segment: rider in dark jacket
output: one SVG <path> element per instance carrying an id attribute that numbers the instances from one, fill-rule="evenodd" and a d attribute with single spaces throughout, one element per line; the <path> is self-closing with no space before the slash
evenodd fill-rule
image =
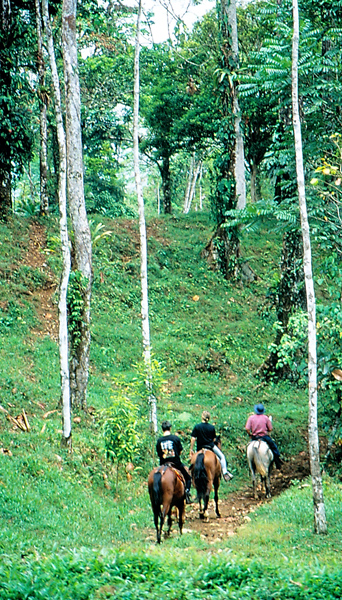
<path id="1" fill-rule="evenodd" d="M 164 421 L 162 424 L 163 435 L 157 441 L 156 450 L 160 460 L 160 465 L 169 463 L 181 472 L 185 480 L 185 489 L 186 503 L 191 504 L 190 492 L 191 484 L 191 476 L 187 470 L 181 462 L 180 455 L 183 449 L 181 441 L 177 435 L 171 434 L 171 430 L 172 424 L 168 421 Z"/>

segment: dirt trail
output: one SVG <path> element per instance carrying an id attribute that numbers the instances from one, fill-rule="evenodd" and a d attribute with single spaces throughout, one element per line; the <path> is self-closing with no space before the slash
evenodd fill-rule
<path id="1" fill-rule="evenodd" d="M 251 481 L 244 489 L 230 494 L 228 498 L 220 498 L 220 491 L 219 494 L 219 509 L 221 514 L 221 518 L 216 518 L 214 502 L 211 498 L 209 505 L 209 523 L 199 519 L 198 504 L 188 505 L 186 508 L 186 518 L 184 526 L 184 532 L 198 531 L 209 543 L 213 543 L 223 538 L 234 535 L 236 531 L 248 518 L 249 513 L 265 502 L 269 502 L 273 499 L 265 500 L 264 492 L 259 488 L 259 499 L 255 500 L 253 494 Z M 290 486 L 292 480 L 302 480 L 308 476 L 310 472 L 309 465 L 309 460 L 307 452 L 303 452 L 283 464 L 281 471 L 274 470 L 271 476 L 271 492 L 273 497 L 279 495 Z M 155 540 L 155 532 L 153 528 L 149 528 L 148 540 Z M 174 522 L 172 531 L 172 535 L 178 535 L 178 528 Z M 220 488 L 229 489 L 229 484 L 222 482 Z"/>
<path id="2" fill-rule="evenodd" d="M 54 274 L 49 269 L 44 251 L 46 248 L 46 227 L 38 222 L 33 221 L 30 227 L 29 246 L 24 259 L 25 264 L 44 273 L 46 280 L 44 287 L 37 288 L 32 294 L 38 316 L 39 323 L 39 327 L 32 330 L 32 334 L 43 337 L 47 335 L 51 337 L 54 341 L 58 341 L 58 309 L 57 305 L 53 300 L 53 296 L 57 286 Z"/>
<path id="3" fill-rule="evenodd" d="M 209 505 L 209 522 L 207 523 L 199 519 L 197 503 L 186 507 L 186 519 L 183 531 L 197 531 L 211 543 L 221 538 L 233 535 L 239 526 L 248 519 L 248 514 L 265 501 L 264 494 L 259 489 L 259 500 L 254 500 L 251 482 L 242 490 L 230 494 L 228 498 L 219 498 L 219 507 L 222 518 L 216 519 L 214 502 L 211 498 Z M 33 222 L 30 229 L 29 248 L 25 257 L 25 264 L 43 271 L 47 277 L 47 281 L 45 286 L 36 290 L 33 295 L 39 317 L 40 327 L 31 332 L 35 335 L 43 336 L 48 335 L 57 342 L 58 338 L 58 309 L 52 298 L 56 288 L 55 279 L 46 262 L 46 257 L 43 251 L 46 246 L 46 230 L 44 225 Z M 309 460 L 307 452 L 303 452 L 284 463 L 281 471 L 274 470 L 271 479 L 271 488 L 272 496 L 277 496 L 290 486 L 292 480 L 301 480 L 309 476 Z M 155 540 L 155 532 L 153 528 L 148 527 L 148 540 Z M 225 485 L 228 491 L 230 486 L 222 481 L 221 490 Z M 178 534 L 177 528 L 174 524 L 173 529 L 174 536 Z"/>

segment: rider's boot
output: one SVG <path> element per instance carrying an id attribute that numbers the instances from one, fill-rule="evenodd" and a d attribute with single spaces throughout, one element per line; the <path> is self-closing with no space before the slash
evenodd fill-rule
<path id="1" fill-rule="evenodd" d="M 233 478 L 233 474 L 228 471 L 227 472 L 223 474 L 223 479 L 227 482 L 228 482 Z"/>

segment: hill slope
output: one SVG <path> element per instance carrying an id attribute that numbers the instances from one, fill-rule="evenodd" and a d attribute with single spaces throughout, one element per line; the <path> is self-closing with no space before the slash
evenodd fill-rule
<path id="1" fill-rule="evenodd" d="M 10 537 L 17 548 L 52 546 L 55 536 L 64 538 L 66 546 L 95 544 L 100 530 L 102 543 L 134 538 L 137 530 L 125 521 L 119 531 L 104 523 L 96 508 L 121 520 L 132 500 L 132 486 L 141 506 L 138 517 L 141 528 L 150 520 L 144 480 L 154 461 L 154 439 L 148 437 L 147 406 L 142 403 L 140 428 L 146 437 L 143 454 L 136 461 L 136 472 L 131 485 L 120 477 L 118 488 L 116 467 L 106 461 L 99 411 L 110 404 L 118 386 L 132 383 L 139 376 L 135 364 L 141 360 L 139 253 L 138 226 L 135 221 L 121 220 L 103 223 L 111 235 L 98 240 L 94 247 L 94 285 L 92 315 L 92 346 L 88 414 L 73 414 L 73 456 L 65 455 L 59 446 L 61 419 L 59 406 L 59 369 L 58 365 L 56 291 L 58 280 L 59 256 L 54 223 L 22 221 L 2 225 L 1 286 L 2 291 L 0 333 L 3 350 L 0 379 L 0 444 L 3 454 L 0 464 L 1 494 L 13 526 L 3 528 L 2 545 Z M 276 272 L 279 244 L 276 236 L 265 238 L 255 236 L 244 240 L 244 251 L 260 280 L 247 286 L 226 282 L 218 272 L 212 271 L 200 255 L 211 234 L 211 225 L 207 215 L 194 214 L 186 217 L 161 218 L 148 223 L 150 316 L 153 351 L 162 368 L 160 375 L 163 381 L 158 394 L 158 413 L 160 421 L 167 417 L 182 437 L 187 458 L 191 428 L 199 419 L 202 409 L 207 408 L 223 440 L 223 448 L 235 477 L 231 486 L 221 486 L 221 499 L 249 483 L 245 457 L 246 437 L 243 426 L 255 402 L 264 402 L 274 418 L 275 436 L 286 459 L 306 450 L 306 393 L 286 383 L 265 383 L 258 379 L 257 370 L 267 355 L 267 348 L 273 336 L 272 321 L 261 318 L 261 310 L 270 280 Z M 23 415 L 23 409 L 32 429 L 25 433 L 12 419 Z M 19 528 L 23 517 L 27 524 L 27 540 L 23 539 Z M 40 540 L 40 532 L 50 530 L 52 535 Z M 51 503 L 58 507 L 58 515 L 50 510 Z M 62 517 L 64 509 L 69 514 L 67 521 Z M 78 504 L 83 506 L 83 515 L 79 515 Z"/>

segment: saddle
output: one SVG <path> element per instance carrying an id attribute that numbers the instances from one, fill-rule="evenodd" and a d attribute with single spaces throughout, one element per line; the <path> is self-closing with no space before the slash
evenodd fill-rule
<path id="1" fill-rule="evenodd" d="M 212 452 L 213 452 L 213 451 L 212 447 L 207 446 L 203 446 L 203 449 L 202 447 L 201 452 L 205 454 L 206 451 L 209 450 Z"/>
<path id="2" fill-rule="evenodd" d="M 180 482 L 184 484 L 184 488 L 186 484 L 185 479 L 181 472 L 175 467 L 174 467 L 172 463 L 165 463 L 165 464 L 159 467 L 158 470 L 163 475 L 168 467 L 169 468 L 172 470 L 173 470 Z"/>

